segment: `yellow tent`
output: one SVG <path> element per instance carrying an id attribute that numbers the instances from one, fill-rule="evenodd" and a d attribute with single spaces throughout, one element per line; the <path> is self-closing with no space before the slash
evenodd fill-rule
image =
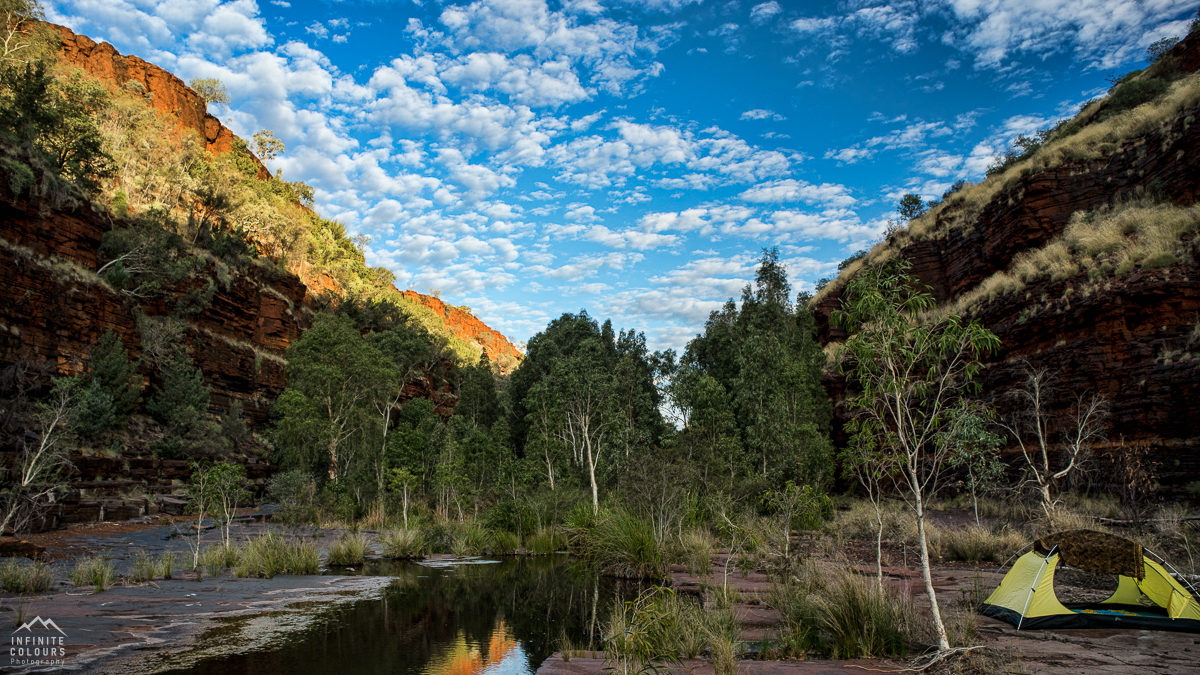
<path id="1" fill-rule="evenodd" d="M 1073 531 L 1050 536 L 1035 543 L 1035 549 L 1021 556 L 981 608 L 982 613 L 1011 623 L 1018 628 L 1084 628 L 1117 627 L 1200 632 L 1200 602 L 1158 563 L 1150 559 L 1140 545 L 1109 534 L 1087 531 Z M 1110 597 L 1098 603 L 1061 603 L 1054 592 L 1054 574 L 1060 563 L 1090 572 L 1118 574 L 1118 587 Z"/>

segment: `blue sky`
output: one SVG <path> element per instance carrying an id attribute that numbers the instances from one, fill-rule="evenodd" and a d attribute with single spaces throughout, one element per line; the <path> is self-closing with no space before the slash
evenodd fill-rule
<path id="1" fill-rule="evenodd" d="M 956 179 L 975 180 L 1016 135 L 1047 126 L 1107 89 L 1106 76 L 1142 67 L 1146 46 L 1162 37 L 1183 36 L 1200 0 L 946 0 L 939 2 L 730 2 L 714 0 L 532 0 L 308 2 L 301 0 L 54 0 L 46 4 L 47 18 L 164 67 L 186 80 L 213 76 L 224 81 L 234 101 L 230 110 L 211 110 L 242 137 L 271 128 L 288 149 L 267 165 L 316 188 L 317 211 L 371 237 L 366 258 L 395 272 L 400 289 L 433 290 L 520 342 L 563 312 L 583 309 L 620 327 L 644 329 L 653 348 L 683 347 L 709 314 L 750 280 L 762 247 L 779 246 L 796 290 L 810 290 L 844 258 L 881 235 L 899 197 L 909 191 L 936 198 Z"/>

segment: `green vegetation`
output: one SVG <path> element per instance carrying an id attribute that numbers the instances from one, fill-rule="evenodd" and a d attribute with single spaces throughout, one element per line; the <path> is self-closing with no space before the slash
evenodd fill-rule
<path id="1" fill-rule="evenodd" d="M 863 270 L 848 282 L 843 307 L 831 319 L 850 333 L 840 355 L 840 368 L 859 389 L 844 402 L 854 416 L 845 427 L 851 435 L 850 445 L 877 456 L 880 464 L 890 467 L 916 519 L 921 566 L 940 652 L 951 649 L 933 587 L 926 523 L 926 503 L 938 489 L 942 467 L 963 448 L 961 443 L 949 442 L 968 435 L 963 426 L 976 423 L 980 407 L 967 396 L 974 391 L 971 382 L 980 369 L 979 357 L 998 348 L 1000 339 L 977 322 L 966 322 L 956 315 L 947 313 L 929 321 L 926 316 L 933 303 L 931 296 L 908 273 L 909 263 L 901 259 Z"/>

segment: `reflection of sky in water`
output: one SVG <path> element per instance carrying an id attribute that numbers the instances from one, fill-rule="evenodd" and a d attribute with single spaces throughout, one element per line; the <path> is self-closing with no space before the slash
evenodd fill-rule
<path id="1" fill-rule="evenodd" d="M 521 644 L 512 635 L 505 622 L 501 621 L 491 634 L 486 654 L 481 649 L 481 645 L 469 643 L 461 630 L 440 655 L 432 659 L 424 671 L 424 675 L 528 675 L 531 671 L 525 652 Z"/>

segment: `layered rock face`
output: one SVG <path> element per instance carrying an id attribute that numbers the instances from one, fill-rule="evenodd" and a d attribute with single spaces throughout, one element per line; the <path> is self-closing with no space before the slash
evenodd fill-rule
<path id="1" fill-rule="evenodd" d="M 1187 259 L 1164 268 L 1137 270 L 1091 285 L 1084 274 L 1057 281 L 1042 277 L 1014 294 L 1000 295 L 969 310 L 969 317 L 978 319 L 1001 339 L 1001 351 L 988 358 L 980 380 L 984 394 L 1003 416 L 1013 416 L 1018 402 L 1006 393 L 1024 382 L 1025 363 L 1056 372 L 1056 386 L 1047 407 L 1060 418 L 1070 413 L 1079 393 L 1098 392 L 1109 400 L 1108 441 L 1109 459 L 1119 459 L 1121 448 L 1135 442 L 1148 445 L 1162 483 L 1177 486 L 1200 479 L 1200 362 L 1192 353 L 1200 355 L 1200 265 Z M 938 303 L 952 302 L 996 272 L 1006 270 L 1020 252 L 1042 246 L 1061 236 L 1073 212 L 1088 211 L 1149 192 L 1182 205 L 1195 204 L 1200 186 L 1200 110 L 1182 111 L 1167 130 L 1130 140 L 1101 160 L 1067 164 L 1022 177 L 984 206 L 974 227 L 953 229 L 943 238 L 919 240 L 904 247 L 899 254 L 912 263 L 911 272 L 928 286 Z M 844 332 L 830 323 L 830 313 L 841 305 L 840 291 L 834 291 L 815 306 L 820 340 L 824 343 L 845 338 Z M 1184 64 L 1200 67 L 1200 41 L 1194 35 L 1178 47 Z M 844 396 L 845 379 L 830 373 L 825 382 L 836 401 Z M 840 422 L 847 413 L 839 407 Z"/>

